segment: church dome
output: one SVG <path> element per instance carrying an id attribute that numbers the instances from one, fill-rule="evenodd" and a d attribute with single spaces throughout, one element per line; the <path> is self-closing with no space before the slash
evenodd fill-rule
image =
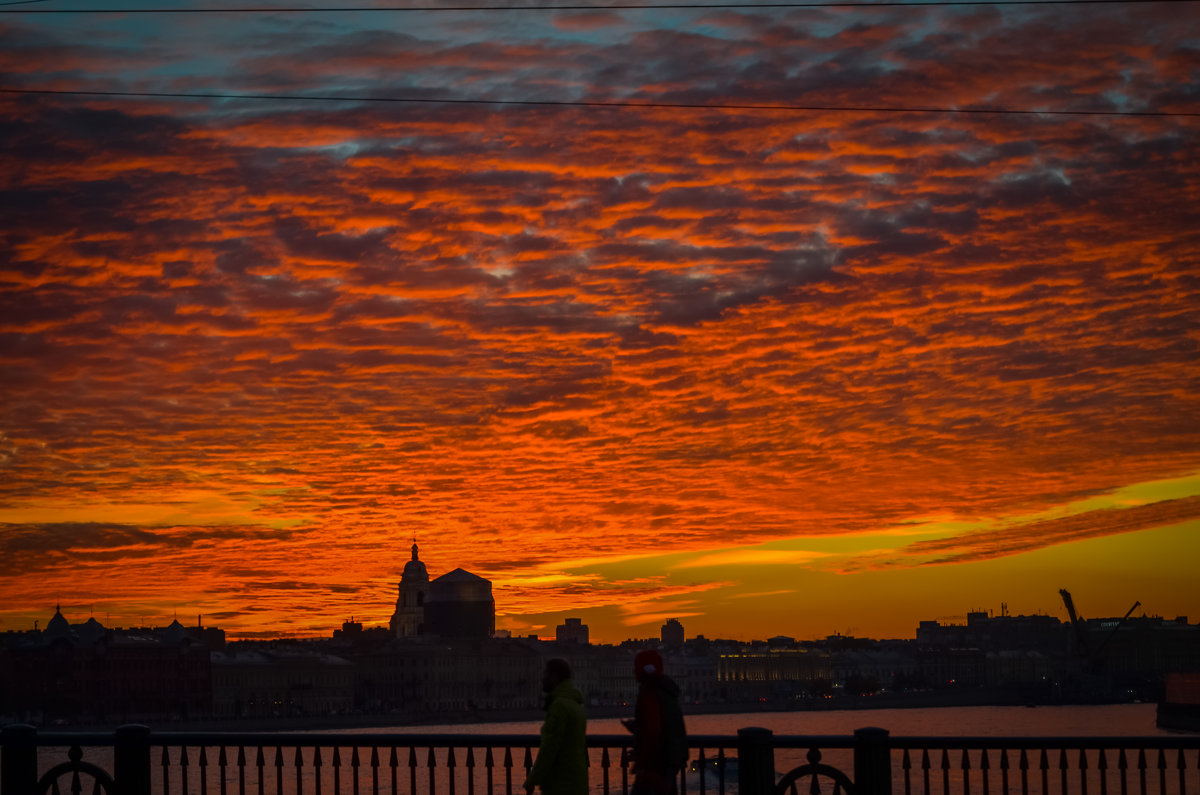
<path id="1" fill-rule="evenodd" d="M 78 633 L 80 639 L 86 643 L 95 643 L 104 637 L 106 630 L 94 617 L 90 617 L 86 623 L 79 628 Z"/>
<path id="2" fill-rule="evenodd" d="M 418 547 L 416 543 L 411 546 L 412 555 L 412 559 L 406 563 L 402 576 L 402 581 L 423 581 L 427 582 L 429 578 L 425 564 L 418 559 Z"/>
<path id="3" fill-rule="evenodd" d="M 69 638 L 72 634 L 71 626 L 62 614 L 59 606 L 56 605 L 56 611 L 43 632 L 43 637 L 47 640 L 52 640 L 60 638 Z"/>

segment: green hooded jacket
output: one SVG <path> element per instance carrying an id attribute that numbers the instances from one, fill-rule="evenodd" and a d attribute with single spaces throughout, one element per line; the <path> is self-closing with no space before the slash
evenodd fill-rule
<path id="1" fill-rule="evenodd" d="M 570 679 L 558 684 L 547 698 L 547 715 L 541 731 L 538 755 L 527 780 L 530 785 L 540 786 L 544 795 L 588 795 L 588 781 L 586 739 L 586 718 L 583 707 L 583 695 Z"/>

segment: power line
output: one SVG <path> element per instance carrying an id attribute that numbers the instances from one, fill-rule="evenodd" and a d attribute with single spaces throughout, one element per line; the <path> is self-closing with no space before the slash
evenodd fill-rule
<path id="1" fill-rule="evenodd" d="M 517 100 L 473 99 L 438 97 L 386 97 L 311 95 L 243 94 L 205 92 L 137 92 L 0 88 L 0 94 L 19 95 L 185 99 L 208 99 L 369 103 L 443 104 L 640 109 L 735 110 L 770 112 L 964 114 L 1135 117 L 1200 117 L 1200 112 L 1071 110 L 1049 110 L 1002 108 L 962 108 L 871 106 L 730 104 L 614 101 Z"/>
<path id="2" fill-rule="evenodd" d="M 294 7 L 143 8 L 20 9 L 0 9 L 0 13 L 19 14 L 218 14 L 244 13 L 257 14 L 310 13 L 426 12 L 459 12 L 584 11 L 639 10 L 824 8 L 832 7 L 843 8 L 961 6 L 1138 4 L 1160 3 L 1173 4 L 1200 2 L 1200 0 L 879 0 L 875 2 L 854 2 L 850 0 L 814 0 L 810 2 L 767 2 L 699 4 L 693 3 L 592 5 L 456 6 Z M 35 3 L 43 0 L 17 0 L 21 3 Z"/>

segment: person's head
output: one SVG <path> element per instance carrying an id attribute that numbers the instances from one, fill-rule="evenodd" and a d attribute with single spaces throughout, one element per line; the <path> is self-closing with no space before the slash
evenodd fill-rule
<path id="1" fill-rule="evenodd" d="M 634 668 L 635 678 L 640 682 L 651 680 L 661 677 L 663 673 L 663 662 L 660 654 L 652 649 L 647 649 L 638 653 L 634 659 Z"/>
<path id="2" fill-rule="evenodd" d="M 558 658 L 554 658 L 547 661 L 544 672 L 542 685 L 545 692 L 550 692 L 561 683 L 571 678 L 571 670 L 569 664 L 565 659 Z"/>

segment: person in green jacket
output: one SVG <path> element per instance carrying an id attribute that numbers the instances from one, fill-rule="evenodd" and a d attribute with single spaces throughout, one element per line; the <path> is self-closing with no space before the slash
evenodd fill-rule
<path id="1" fill-rule="evenodd" d="M 524 784 L 525 793 L 532 793 L 535 787 L 541 787 L 542 795 L 588 795 L 588 783 L 586 737 L 586 718 L 583 707 L 583 696 L 572 680 L 570 667 L 566 660 L 556 658 L 547 661 L 542 684 L 546 697 L 546 718 L 541 729 L 539 749 L 535 763 Z"/>

